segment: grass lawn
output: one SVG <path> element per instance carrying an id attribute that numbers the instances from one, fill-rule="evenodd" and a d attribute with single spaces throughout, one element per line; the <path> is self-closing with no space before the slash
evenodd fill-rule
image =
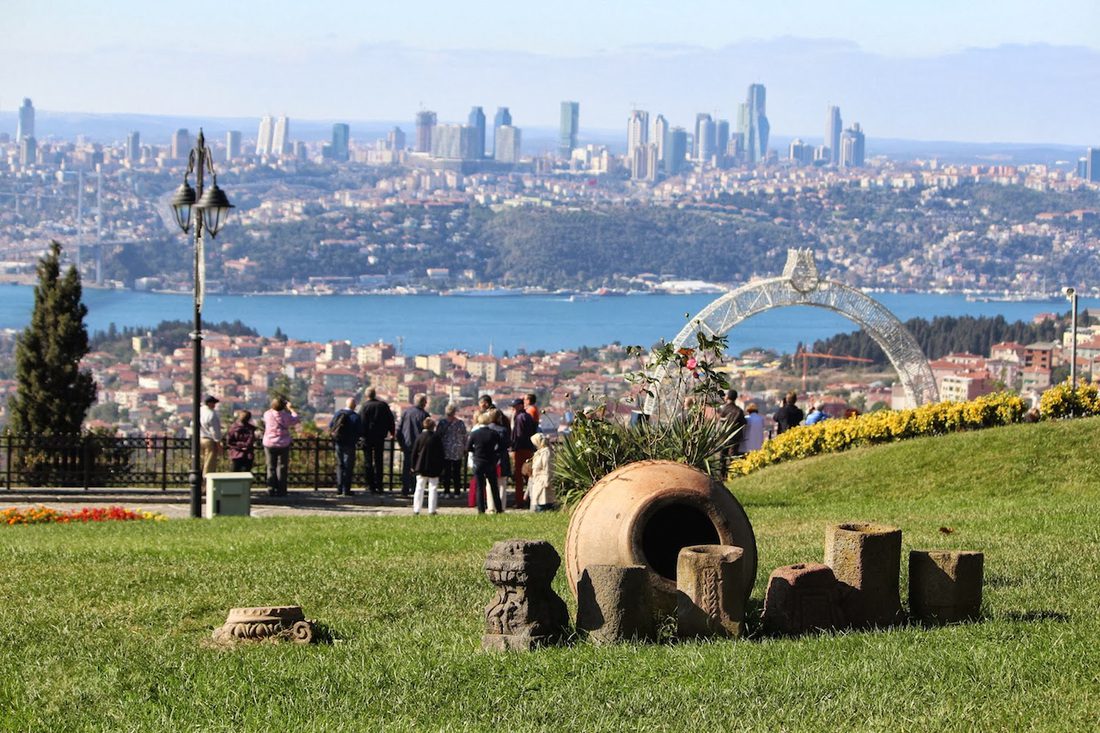
<path id="1" fill-rule="evenodd" d="M 480 567 L 492 542 L 512 537 L 547 538 L 563 551 L 567 515 L 255 519 L 63 526 L 0 527 L 0 730 L 298 731 L 463 730 L 511 731 L 672 730 L 1096 730 L 1100 714 L 1100 419 L 1028 425 L 914 441 L 776 466 L 731 484 L 754 524 L 761 560 L 754 600 L 758 606 L 771 568 L 821 557 L 825 523 L 866 519 L 895 524 L 904 530 L 903 548 L 982 549 L 986 554 L 985 621 L 937 629 L 910 627 L 885 632 L 826 634 L 801 639 L 720 641 L 598 647 L 585 644 L 527 654 L 489 654 L 479 651 L 483 609 L 493 592 Z M 334 630 L 332 645 L 255 645 L 224 651 L 204 644 L 231 606 L 293 603 Z M 575 610 L 561 570 L 555 587 Z"/>

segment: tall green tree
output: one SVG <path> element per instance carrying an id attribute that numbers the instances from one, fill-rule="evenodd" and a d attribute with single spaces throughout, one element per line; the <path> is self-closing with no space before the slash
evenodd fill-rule
<path id="1" fill-rule="evenodd" d="M 80 369 L 80 361 L 88 352 L 89 342 L 84 320 L 88 310 L 82 302 L 82 288 L 79 273 L 72 265 L 62 276 L 60 263 L 61 245 L 53 240 L 48 251 L 39 262 L 37 269 L 38 283 L 35 289 L 33 311 L 30 324 L 19 337 L 16 349 L 16 369 L 17 391 L 9 400 L 10 430 L 15 433 L 38 434 L 70 434 L 79 432 L 86 414 L 96 398 L 96 386 L 89 371 Z"/>

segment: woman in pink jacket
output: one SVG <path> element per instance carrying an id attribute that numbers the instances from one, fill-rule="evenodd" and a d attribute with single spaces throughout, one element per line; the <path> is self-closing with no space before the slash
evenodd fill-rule
<path id="1" fill-rule="evenodd" d="M 264 425 L 263 444 L 266 462 L 266 476 L 270 496 L 286 496 L 289 465 L 289 455 L 292 438 L 291 427 L 298 424 L 301 420 L 284 398 L 272 399 L 271 408 L 263 414 Z"/>

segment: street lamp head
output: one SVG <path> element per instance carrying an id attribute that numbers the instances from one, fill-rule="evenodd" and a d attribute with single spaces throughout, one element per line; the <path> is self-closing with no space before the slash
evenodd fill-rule
<path id="1" fill-rule="evenodd" d="M 177 223 L 185 233 L 189 231 L 191 220 L 191 210 L 196 202 L 196 193 L 189 183 L 185 180 L 177 190 L 172 199 L 171 204 Z"/>
<path id="2" fill-rule="evenodd" d="M 1067 298 L 1072 298 L 1075 293 L 1075 288 L 1071 287 L 1064 288 L 1064 292 Z"/>
<path id="3" fill-rule="evenodd" d="M 215 237 L 223 226 L 229 214 L 230 209 L 234 207 L 229 201 L 225 193 L 217 184 L 216 179 L 212 186 L 204 192 L 202 197 L 196 205 L 204 219 L 204 223 L 211 236 Z"/>

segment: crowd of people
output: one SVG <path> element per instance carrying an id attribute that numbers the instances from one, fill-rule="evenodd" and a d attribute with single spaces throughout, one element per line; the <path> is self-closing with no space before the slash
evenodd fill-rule
<path id="1" fill-rule="evenodd" d="M 336 459 L 335 481 L 337 494 L 350 497 L 359 451 L 362 455 L 363 482 L 371 494 L 384 493 L 384 446 L 392 438 L 401 454 L 401 493 L 412 498 L 414 515 L 426 508 L 428 514 L 437 514 L 440 489 L 445 497 L 467 495 L 469 504 L 480 512 L 503 512 L 509 504 L 508 483 L 513 487 L 511 507 L 536 511 L 551 509 L 556 505 L 552 484 L 553 463 L 550 443 L 541 432 L 537 395 L 531 393 L 512 401 L 509 413 L 497 407 L 489 394 L 480 396 L 472 425 L 469 430 L 451 403 L 438 420 L 429 415 L 427 395 L 417 394 L 396 420 L 390 405 L 369 388 L 361 405 L 349 397 L 327 424 Z M 241 410 L 224 436 L 216 408 L 218 398 L 208 395 L 203 400 L 198 423 L 204 475 L 216 470 L 222 451 L 227 452 L 234 471 L 251 471 L 254 464 L 256 427 L 248 410 Z M 263 416 L 263 445 L 268 492 L 272 497 L 286 496 L 292 429 L 301 420 L 286 399 L 275 398 Z M 467 485 L 463 479 L 465 462 L 472 478 Z"/>

